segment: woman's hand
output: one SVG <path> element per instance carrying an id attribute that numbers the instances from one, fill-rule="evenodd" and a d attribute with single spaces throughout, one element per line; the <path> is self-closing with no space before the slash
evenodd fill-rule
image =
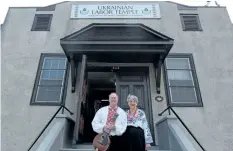
<path id="1" fill-rule="evenodd" d="M 150 144 L 146 144 L 146 150 L 147 150 L 152 146 Z"/>

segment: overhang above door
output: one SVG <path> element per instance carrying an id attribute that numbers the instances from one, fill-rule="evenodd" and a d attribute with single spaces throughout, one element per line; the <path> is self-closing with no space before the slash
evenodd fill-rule
<path id="1" fill-rule="evenodd" d="M 60 39 L 60 43 L 69 61 L 74 62 L 80 59 L 82 55 L 86 55 L 88 61 L 105 62 L 131 63 L 133 62 L 138 63 L 149 62 L 154 63 L 157 72 L 156 81 L 160 81 L 161 66 L 165 58 L 169 52 L 173 45 L 174 40 L 173 39 L 158 32 L 142 24 L 125 24 L 97 23 L 93 23 L 76 32 L 65 37 Z M 71 68 L 71 71 L 74 70 L 74 64 Z"/>

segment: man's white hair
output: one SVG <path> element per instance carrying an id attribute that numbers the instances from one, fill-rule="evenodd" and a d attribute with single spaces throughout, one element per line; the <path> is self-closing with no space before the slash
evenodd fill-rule
<path id="1" fill-rule="evenodd" d="M 127 98 L 127 102 L 131 101 L 131 100 L 136 102 L 137 104 L 138 102 L 138 97 L 134 95 L 129 94 Z"/>
<path id="2" fill-rule="evenodd" d="M 109 94 L 109 97 L 114 94 L 118 97 L 118 95 L 114 92 L 113 92 Z"/>

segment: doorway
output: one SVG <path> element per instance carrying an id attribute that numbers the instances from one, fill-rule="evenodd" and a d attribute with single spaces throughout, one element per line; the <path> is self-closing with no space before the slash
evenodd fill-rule
<path id="1" fill-rule="evenodd" d="M 154 131 L 152 113 L 151 102 L 150 98 L 149 73 L 149 67 L 139 66 L 127 66 L 129 65 L 121 66 L 115 66 L 111 63 L 100 64 L 96 63 L 95 64 L 89 63 L 86 69 L 87 75 L 86 80 L 87 78 L 87 89 L 88 93 L 86 97 L 84 121 L 84 133 L 83 137 L 82 142 L 87 143 L 91 143 L 96 135 L 97 134 L 93 131 L 91 123 L 98 109 L 109 104 L 108 99 L 110 92 L 115 92 L 119 95 L 119 100 L 118 104 L 122 109 L 127 110 L 128 109 L 128 105 L 126 101 L 128 94 L 134 94 L 139 98 L 139 102 L 138 107 L 145 111 L 152 134 L 154 137 Z"/>
<path id="2" fill-rule="evenodd" d="M 108 72 L 105 71 L 99 72 L 88 71 L 87 74 L 88 94 L 86 98 L 86 102 L 84 120 L 85 120 L 84 129 L 83 142 L 86 143 L 91 143 L 97 134 L 93 131 L 91 123 L 95 115 L 95 114 L 101 107 L 109 105 L 109 94 L 116 91 L 116 87 L 115 83 L 116 79 L 115 73 L 110 71 Z"/>

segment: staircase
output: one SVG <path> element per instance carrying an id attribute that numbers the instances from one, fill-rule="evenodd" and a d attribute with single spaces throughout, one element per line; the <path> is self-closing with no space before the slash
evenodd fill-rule
<path id="1" fill-rule="evenodd" d="M 59 150 L 61 151 L 94 151 L 93 146 L 91 145 L 75 145 L 71 148 L 63 148 Z M 153 146 L 147 151 L 170 151 L 168 150 L 159 150 L 157 146 L 155 146 L 157 147 Z"/>
<path id="2" fill-rule="evenodd" d="M 178 118 L 166 116 L 164 117 L 156 123 L 156 128 L 159 133 L 158 133 L 157 137 L 159 146 L 155 146 L 151 147 L 148 151 L 206 151 L 202 146 L 197 140 L 187 127 L 185 124 L 185 128 L 189 130 L 190 135 L 194 138 L 191 142 L 189 138 L 188 138 L 184 130 L 178 122 Z M 56 115 L 62 108 L 61 106 L 56 113 L 53 118 L 56 116 L 54 123 L 50 128 L 49 131 L 40 142 L 39 147 L 33 148 L 37 151 L 94 151 L 92 144 L 87 144 L 71 145 L 74 143 L 73 138 L 74 125 L 74 121 L 70 119 L 67 115 L 62 114 Z M 35 140 L 29 148 L 28 151 L 32 151 L 32 148 L 50 123 L 49 122 L 40 134 Z M 196 145 L 194 146 L 194 142 Z"/>

